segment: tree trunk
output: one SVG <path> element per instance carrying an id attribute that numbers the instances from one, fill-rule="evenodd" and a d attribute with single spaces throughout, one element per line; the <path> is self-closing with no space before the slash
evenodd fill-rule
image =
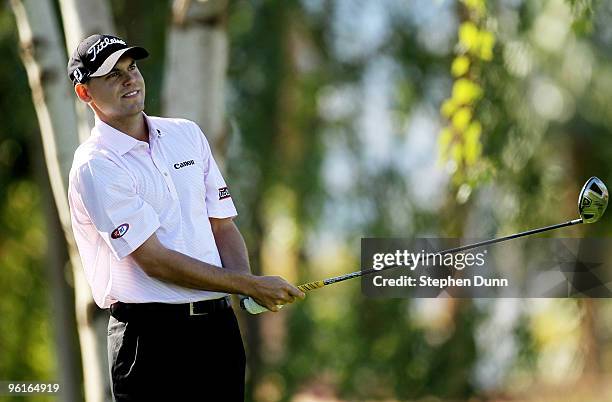
<path id="1" fill-rule="evenodd" d="M 175 0 L 172 7 L 173 17 L 166 45 L 166 66 L 162 89 L 162 112 L 164 116 L 188 118 L 199 124 L 211 144 L 216 160 L 223 170 L 226 150 L 225 109 L 225 85 L 229 51 L 226 24 L 227 0 L 194 1 L 190 0 Z M 261 365 L 260 348 L 260 319 L 237 313 L 245 342 L 248 355 L 249 377 L 253 378 Z M 259 250 L 251 250 L 250 257 L 251 261 L 259 261 Z M 253 273 L 258 274 L 257 267 L 253 267 Z"/>
<path id="2" fill-rule="evenodd" d="M 166 46 L 166 67 L 162 95 L 162 109 L 165 116 L 188 118 L 198 123 L 211 143 L 217 161 L 222 167 L 224 158 L 225 120 L 224 94 L 228 55 L 228 42 L 225 22 L 226 18 L 227 0 L 192 1 L 188 0 L 176 0 L 173 4 L 173 19 Z"/>
<path id="3" fill-rule="evenodd" d="M 114 34 L 115 30 L 110 11 L 107 1 L 95 0 L 59 0 L 65 36 L 65 40 L 68 56 L 69 57 L 82 39 L 96 33 Z M 94 116 L 87 105 L 75 99 L 78 119 L 78 129 L 80 142 L 82 142 L 90 136 L 90 131 L 94 123 Z"/>
<path id="4" fill-rule="evenodd" d="M 93 301 L 90 289 L 86 281 L 73 239 L 71 243 L 71 250 L 75 257 L 71 258 L 75 280 L 76 312 L 82 351 L 84 371 L 85 393 L 87 402 L 98 402 L 111 399 L 111 391 L 106 349 L 106 330 L 108 322 L 109 312 L 98 308 Z M 82 39 L 94 33 L 104 33 L 113 34 L 115 30 L 107 2 L 98 0 L 59 0 L 65 36 L 65 40 L 68 56 L 72 53 Z M 76 104 L 78 135 L 80 142 L 88 138 L 94 123 L 94 116 L 87 105 L 76 99 L 73 94 L 72 98 Z M 72 161 L 72 154 L 68 159 Z"/>
<path id="5" fill-rule="evenodd" d="M 87 138 L 94 118 L 83 104 L 79 104 L 75 113 L 74 95 L 65 72 L 67 62 L 59 29 L 55 24 L 57 20 L 52 2 L 22 1 L 13 0 L 13 6 L 18 21 L 21 45 L 24 50 L 23 57 L 29 79 L 44 146 L 45 157 L 55 201 L 68 246 L 75 288 L 75 306 L 81 350 L 86 401 L 103 401 L 105 395 L 110 395 L 105 348 L 106 331 L 94 328 L 103 326 L 93 322 L 92 313 L 96 311 L 81 265 L 71 229 L 67 197 L 68 175 L 74 151 L 82 139 Z M 64 1 L 60 1 L 69 54 L 83 37 L 98 30 L 111 31 L 103 29 L 111 25 L 106 3 L 98 1 Z M 106 320 L 107 314 L 98 314 L 100 323 Z"/>
<path id="6" fill-rule="evenodd" d="M 12 0 L 11 5 L 15 14 L 21 49 L 21 55 L 27 74 L 32 93 L 33 101 L 40 128 L 47 170 L 62 228 L 70 244 L 74 245 L 70 228 L 70 221 L 67 197 L 67 179 L 74 150 L 78 144 L 76 128 L 76 118 L 70 96 L 70 90 L 63 67 L 66 63 L 61 39 L 53 6 L 50 1 Z M 67 310 L 72 306 L 65 298 L 73 292 L 64 280 L 63 259 L 65 244 L 57 242 L 50 242 L 49 259 L 51 270 L 55 267 L 52 294 L 54 305 L 60 318 L 59 323 L 55 325 L 58 336 L 57 348 L 60 362 L 60 373 L 65 389 L 64 394 L 65 400 L 72 401 L 81 399 L 80 385 L 77 380 L 82 376 L 74 371 L 80 369 L 73 363 L 77 360 L 75 350 L 65 342 L 70 339 L 70 316 L 74 313 Z M 70 254 L 72 259 L 78 261 L 78 256 L 73 250 Z M 50 230 L 54 228 L 52 223 Z"/>
<path id="7" fill-rule="evenodd" d="M 75 315 L 74 290 L 72 286 L 68 281 L 72 282 L 71 266 L 69 262 L 68 249 L 49 181 L 48 171 L 43 160 L 39 157 L 42 152 L 41 145 L 37 143 L 34 152 L 35 157 L 37 181 L 41 189 L 42 200 L 47 230 L 47 249 L 45 263 L 50 289 L 51 314 L 53 318 L 53 325 L 56 341 L 56 353 L 58 357 L 59 378 L 62 385 L 63 400 L 67 402 L 83 401 L 83 397 L 81 388 L 83 379 L 78 334 Z"/>

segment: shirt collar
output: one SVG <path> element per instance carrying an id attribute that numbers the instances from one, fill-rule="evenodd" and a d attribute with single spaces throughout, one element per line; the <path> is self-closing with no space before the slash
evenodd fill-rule
<path id="1" fill-rule="evenodd" d="M 122 155 L 128 152 L 138 144 L 142 142 L 119 130 L 118 130 L 104 122 L 95 115 L 95 125 L 93 129 L 95 135 L 100 136 L 104 144 L 120 155 Z M 151 145 L 151 140 L 157 136 L 150 133 L 158 132 L 153 125 L 152 121 L 143 111 L 143 116 L 145 117 L 149 131 L 149 142 Z"/>

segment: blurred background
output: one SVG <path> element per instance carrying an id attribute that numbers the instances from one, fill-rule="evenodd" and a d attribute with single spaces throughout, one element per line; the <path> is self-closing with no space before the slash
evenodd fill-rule
<path id="1" fill-rule="evenodd" d="M 296 284 L 358 270 L 361 237 L 493 237 L 576 218 L 576 199 L 583 183 L 593 174 L 612 184 L 612 3 L 604 0 L 251 0 L 165 1 L 3 0 L 0 14 L 0 380 L 61 381 L 62 396 L 3 398 L 17 400 L 109 401 L 105 338 L 108 313 L 93 306 L 69 230 L 65 183 L 75 147 L 88 135 L 93 114 L 76 102 L 65 71 L 68 56 L 81 39 L 95 32 L 113 33 L 150 50 L 151 56 L 139 64 L 147 84 L 147 114 L 195 119 L 211 141 L 239 212 L 236 222 L 247 241 L 254 273 L 280 275 Z M 420 401 L 612 401 L 612 302 L 604 299 L 368 299 L 362 296 L 358 279 L 319 290 L 277 314 L 239 317 L 248 356 L 248 402 Z M 597 224 L 570 228 L 549 234 L 561 237 L 606 237 L 612 233 L 610 214 Z"/>

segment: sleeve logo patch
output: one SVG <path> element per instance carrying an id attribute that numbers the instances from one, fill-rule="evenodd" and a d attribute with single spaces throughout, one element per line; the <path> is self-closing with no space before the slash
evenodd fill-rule
<path id="1" fill-rule="evenodd" d="M 222 187 L 224 188 L 219 188 L 219 200 L 221 200 L 232 197 L 230 195 L 230 193 L 228 187 Z"/>
<path id="2" fill-rule="evenodd" d="M 111 238 L 113 239 L 117 239 L 123 236 L 127 232 L 129 228 L 129 224 L 125 223 L 115 229 L 111 234 Z"/>

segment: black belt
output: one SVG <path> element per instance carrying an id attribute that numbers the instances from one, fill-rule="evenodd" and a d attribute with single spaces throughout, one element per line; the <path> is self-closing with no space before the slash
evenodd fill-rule
<path id="1" fill-rule="evenodd" d="M 121 321 L 130 317 L 142 316 L 147 315 L 185 317 L 206 315 L 229 309 L 231 306 L 229 295 L 219 299 L 209 300 L 180 304 L 154 303 L 128 303 L 116 302 L 110 306 L 111 315 Z"/>

